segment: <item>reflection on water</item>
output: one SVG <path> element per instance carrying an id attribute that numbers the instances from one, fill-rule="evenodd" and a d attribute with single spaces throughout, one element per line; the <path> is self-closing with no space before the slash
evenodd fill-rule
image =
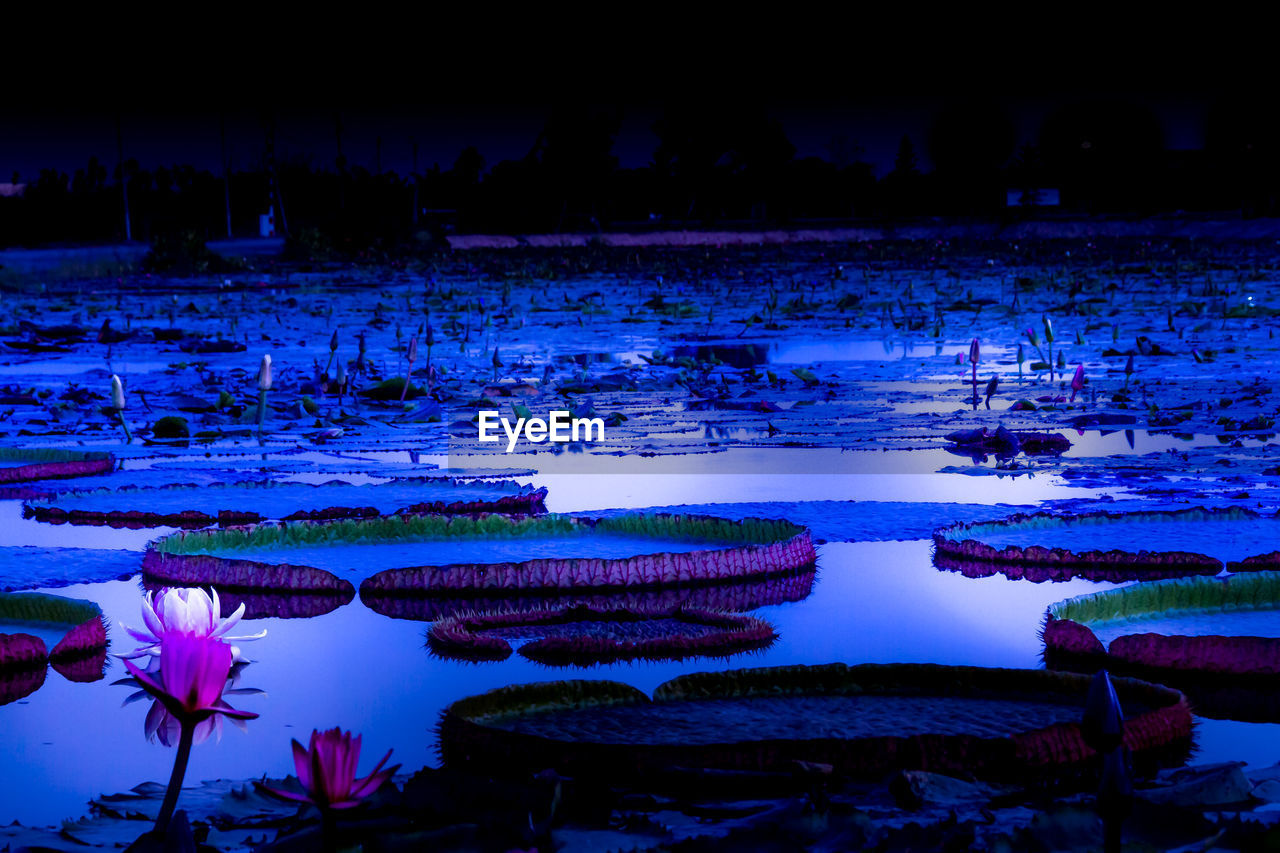
<path id="1" fill-rule="evenodd" d="M 634 458 L 610 456 L 548 456 L 466 457 L 469 465 L 511 465 L 512 457 L 529 458 L 542 470 L 532 481 L 549 489 L 545 507 L 552 512 L 576 512 L 619 507 L 639 507 L 769 500 L 778 501 L 859 500 L 1031 504 L 1051 499 L 1098 497 L 1103 491 L 1074 488 L 1055 475 L 1020 476 L 1016 478 L 973 477 L 936 473 L 940 466 L 954 463 L 954 458 L 941 449 L 916 451 L 848 450 L 825 448 L 730 448 L 722 452 L 663 456 L 644 459 L 642 468 Z"/>
<path id="2" fill-rule="evenodd" d="M 250 707 L 262 715 L 245 733 L 228 729 L 219 744 L 204 744 L 193 751 L 188 779 L 243 778 L 291 773 L 288 742 L 314 729 L 340 725 L 364 733 L 366 749 L 377 755 L 393 747 L 408 768 L 436 762 L 434 722 L 441 708 L 457 698 L 507 684 L 548 680 L 548 669 L 518 657 L 485 667 L 435 659 L 424 648 L 424 624 L 375 614 L 358 599 L 327 614 L 307 619 L 260 619 L 242 624 L 246 634 L 266 628 L 269 635 L 246 651 L 254 659 L 252 685 L 267 692 Z M 1050 601 L 1110 586 L 1078 581 L 1059 585 L 1018 583 L 1001 577 L 973 580 L 933 569 L 927 541 L 823 545 L 819 550 L 819 573 L 811 595 L 800 602 L 769 605 L 754 613 L 775 625 L 781 639 L 766 652 L 720 661 L 621 664 L 591 669 L 586 677 L 618 679 L 648 691 L 680 673 L 745 666 L 842 661 L 850 663 L 899 661 L 1022 667 L 1039 666 L 1038 624 Z M 51 673 L 43 688 L 3 709 L 0 748 L 23 773 L 0 776 L 0 821 L 51 823 L 81 813 L 90 796 L 128 789 L 142 781 L 167 779 L 172 754 L 135 736 L 145 709 L 120 707 L 121 694 L 109 684 L 124 673 L 114 660 L 103 682 L 74 685 Z M 60 593 L 99 601 L 111 625 L 116 646 L 128 645 L 118 625 L 137 623 L 141 596 L 137 582 L 129 581 L 67 588 Z"/>
<path id="3" fill-rule="evenodd" d="M 424 632 L 432 608 L 404 612 L 374 604 L 401 618 L 388 618 L 357 599 L 312 618 L 257 618 L 244 626 L 247 634 L 266 627 L 269 635 L 251 648 L 253 684 L 268 694 L 244 703 L 262 716 L 245 732 L 227 728 L 220 743 L 205 743 L 194 749 L 187 780 L 279 776 L 292 772 L 288 741 L 315 729 L 339 726 L 361 732 L 371 755 L 393 748 L 408 768 L 436 763 L 434 723 L 442 707 L 461 697 L 509 684 L 555 678 L 545 667 L 519 657 L 484 666 L 441 660 L 426 652 Z M 1112 586 L 1080 580 L 1059 584 L 1031 584 L 998 576 L 976 580 L 933 568 L 929 541 L 822 544 L 817 577 L 808 596 L 795 602 L 791 593 L 755 598 L 771 602 L 754 612 L 778 629 L 779 641 L 765 652 L 719 661 L 616 664 L 592 669 L 585 677 L 622 680 L 646 691 L 682 673 L 747 666 L 831 662 L 927 662 L 1016 667 L 1040 666 L 1039 620 L 1050 602 Z M 1050 476 L 1001 480 L 934 474 L 928 469 L 941 455 L 857 453 L 861 473 L 823 474 L 825 451 L 780 449 L 646 459 L 648 475 L 588 477 L 557 470 L 529 479 L 551 488 L 547 508 L 556 511 L 740 501 L 882 500 L 1029 503 L 1053 497 L 1082 497 Z M 137 737 L 146 708 L 121 708 L 121 691 L 110 686 L 124 671 L 111 659 L 105 680 L 80 685 L 50 671 L 37 691 L 0 708 L 0 752 L 18 772 L 0 774 L 0 823 L 52 824 L 83 813 L 89 798 L 168 778 L 173 753 Z M 1199 730 L 1204 760 L 1250 757 L 1265 764 L 1280 757 L 1280 727 L 1206 721 Z M 100 603 L 118 649 L 129 644 L 118 626 L 138 623 L 141 592 L 137 579 L 62 588 L 58 593 Z M 16 501 L 0 505 L 6 541 L 28 544 L 47 531 L 47 544 L 62 544 L 78 531 L 21 521 Z M 85 527 L 79 546 L 138 549 L 157 530 L 143 533 Z M 516 460 L 495 455 L 493 466 L 509 468 Z M 606 458 L 597 473 L 614 473 Z"/>
<path id="4" fill-rule="evenodd" d="M 674 346 L 667 354 L 674 358 L 687 357 L 706 362 L 720 361 L 732 367 L 744 369 L 766 364 L 800 366 L 828 362 L 873 361 L 877 362 L 944 357 L 954 359 L 956 354 L 968 355 L 970 343 L 943 343 L 920 340 L 899 340 L 887 338 L 882 340 L 836 338 L 832 339 L 787 340 L 740 343 L 723 343 Z M 987 358 L 1003 356 L 1002 347 L 990 346 Z"/>

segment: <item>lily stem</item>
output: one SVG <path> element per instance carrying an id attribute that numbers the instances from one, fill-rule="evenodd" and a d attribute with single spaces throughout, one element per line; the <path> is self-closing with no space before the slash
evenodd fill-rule
<path id="1" fill-rule="evenodd" d="M 262 435 L 265 417 L 266 407 L 266 400 L 267 394 L 266 390 L 259 390 L 257 417 L 257 426 L 258 436 Z"/>
<path id="2" fill-rule="evenodd" d="M 407 392 L 410 387 L 413 365 L 411 360 L 408 364 L 408 368 L 406 373 L 401 395 L 400 397 L 400 401 L 403 405 L 406 399 Z"/>
<path id="3" fill-rule="evenodd" d="M 320 809 L 321 815 L 321 849 L 327 853 L 331 853 L 338 850 L 336 819 L 332 809 L 326 807 Z"/>
<path id="4" fill-rule="evenodd" d="M 171 776 L 162 806 L 157 819 L 155 829 L 158 834 L 165 833 L 174 811 L 184 778 L 193 742 L 195 723 L 183 721 L 181 725 L 180 740 Z"/>
<path id="5" fill-rule="evenodd" d="M 132 437 L 126 420 L 122 409 L 117 412 L 117 414 L 121 426 L 126 438 L 126 443 L 131 443 Z"/>

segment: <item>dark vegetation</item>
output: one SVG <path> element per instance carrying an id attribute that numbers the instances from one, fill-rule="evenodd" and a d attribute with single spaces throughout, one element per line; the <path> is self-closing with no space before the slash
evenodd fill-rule
<path id="1" fill-rule="evenodd" d="M 145 170 L 132 160 L 110 167 L 95 156 L 71 175 L 50 169 L 25 177 L 25 194 L 0 198 L 0 247 L 119 241 L 125 237 L 124 189 L 127 193 L 133 239 L 156 243 L 162 263 L 187 241 L 228 236 L 258 233 L 258 216 L 270 206 L 272 181 L 279 188 L 276 228 L 289 236 L 292 254 L 313 259 L 433 242 L 446 233 L 532 233 L 615 229 L 785 226 L 820 221 L 886 221 L 923 216 L 1015 218 L 1029 211 L 1005 205 L 1008 190 L 1057 189 L 1062 203 L 1036 215 L 1150 214 L 1172 211 L 1231 211 L 1244 216 L 1276 215 L 1280 182 L 1280 121 L 1241 103 L 1222 102 L 1206 113 L 1202 150 L 1169 150 L 1157 117 L 1148 109 L 1119 99 L 1066 104 L 1046 116 L 1034 141 L 1018 146 L 1013 122 L 1001 106 L 985 102 L 959 102 L 941 110 L 922 139 L 903 135 L 894 167 L 879 176 L 854 140 L 835 136 L 823 157 L 799 157 L 781 123 L 759 108 L 700 103 L 668 108 L 652 126 L 659 142 L 645 168 L 621 168 L 613 151 L 624 113 L 607 108 L 553 110 L 525 157 L 488 164 L 476 147 L 466 147 L 446 169 L 437 164 L 411 174 L 372 170 L 339 157 L 331 163 L 272 158 L 224 177 L 186 164 Z M 181 252 L 176 267 L 199 262 L 198 253 Z"/>

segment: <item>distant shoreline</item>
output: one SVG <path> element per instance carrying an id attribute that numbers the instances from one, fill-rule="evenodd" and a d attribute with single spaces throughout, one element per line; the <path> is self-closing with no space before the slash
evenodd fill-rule
<path id="1" fill-rule="evenodd" d="M 754 230 L 660 230 L 645 232 L 627 232 L 503 235 L 468 234 L 446 236 L 448 247 L 455 251 L 577 248 L 599 245 L 618 248 L 713 247 L 918 240 L 1022 240 L 1114 238 L 1143 239 L 1191 239 L 1215 242 L 1280 242 L 1280 218 L 1234 219 L 1168 216 L 1138 219 L 1086 218 L 1035 220 L 1011 223 L 932 220 L 881 226 L 872 225 Z M 151 246 L 145 243 L 0 249 L 0 272 L 27 275 L 59 270 L 91 277 L 123 273 L 141 261 Z M 286 241 L 279 237 L 208 241 L 208 249 L 227 256 L 269 258 L 281 253 Z"/>
<path id="2" fill-rule="evenodd" d="M 677 230 L 631 233 L 627 232 L 523 235 L 451 235 L 446 238 L 452 250 L 584 247 L 598 245 L 617 247 L 663 247 L 768 245 L 821 242 L 867 242 L 885 240 L 958 239 L 1016 239 L 1171 238 L 1231 241 L 1280 240 L 1280 219 L 1204 219 L 1184 218 L 1038 220 L 1004 224 L 992 222 L 923 222 L 879 227 L 809 228 L 742 231 L 722 230 L 697 231 Z"/>

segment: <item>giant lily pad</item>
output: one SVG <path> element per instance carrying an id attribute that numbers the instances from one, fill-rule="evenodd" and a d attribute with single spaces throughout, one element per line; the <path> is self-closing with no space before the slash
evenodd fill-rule
<path id="1" fill-rule="evenodd" d="M 1107 512 L 1061 515 L 1042 513 L 1011 516 L 1003 520 L 950 526 L 934 531 L 935 563 L 940 567 L 977 577 L 998 573 L 1036 581 L 1080 578 L 1114 581 L 1218 574 L 1227 563 L 1240 568 L 1267 568 L 1270 564 L 1259 553 L 1280 537 L 1280 517 L 1260 515 L 1246 509 L 1233 507 L 1224 509 L 1197 508 L 1173 511 Z M 1211 542 L 1213 555 L 1183 549 L 1204 547 Z"/>
<path id="2" fill-rule="evenodd" d="M 547 490 L 523 487 L 511 481 L 480 483 L 437 479 L 357 486 L 336 482 L 315 486 L 293 483 L 253 482 L 197 486 L 185 485 L 146 489 L 128 488 L 67 493 L 24 504 L 24 516 L 51 523 L 100 524 L 137 528 L 163 525 L 196 529 L 216 522 L 225 525 L 242 525 L 269 519 L 297 520 L 374 517 L 395 512 L 421 513 L 532 512 L 541 511 Z"/>
<path id="3" fill-rule="evenodd" d="M 1220 578 L 1193 578 L 1160 580 L 1068 599 L 1050 606 L 1043 634 L 1046 663 L 1055 668 L 1089 671 L 1100 667 L 1152 677 L 1186 688 L 1194 697 L 1198 712 L 1237 719 L 1280 719 L 1280 707 L 1272 697 L 1258 704 L 1256 696 L 1245 702 L 1242 697 L 1250 693 L 1273 694 L 1280 683 L 1280 572 L 1257 572 Z"/>
<path id="4" fill-rule="evenodd" d="M 655 589 L 634 589 L 571 593 L 554 590 L 530 590 L 519 594 L 467 595 L 448 594 L 407 596 L 397 592 L 386 593 L 366 587 L 361 589 L 361 601 L 371 609 L 388 617 L 420 621 L 430 621 L 464 614 L 500 610 L 538 610 L 577 607 L 607 608 L 620 607 L 642 610 L 669 610 L 679 607 L 737 612 L 749 611 L 760 607 L 802 600 L 812 592 L 815 574 L 811 567 L 764 577 L 754 577 L 726 583 L 680 585 Z"/>
<path id="5" fill-rule="evenodd" d="M 354 589 L 349 583 L 308 572 L 300 572 L 295 575 L 283 575 L 283 582 L 295 584 L 298 588 L 246 587 L 243 583 L 190 581 L 179 578 L 158 579 L 155 575 L 144 574 L 142 580 L 145 589 L 155 591 L 174 586 L 203 585 L 217 589 L 224 612 L 232 611 L 244 604 L 244 619 L 277 618 L 310 618 L 325 615 L 350 602 L 354 597 Z M 242 581 L 240 576 L 228 572 L 229 580 Z M 278 583 L 282 575 L 271 575 Z M 324 586 L 327 581 L 332 588 Z"/>
<path id="6" fill-rule="evenodd" d="M 75 548 L 56 548 L 32 546 L 0 547 L 0 592 L 24 589 L 57 587 L 77 583 L 94 583 L 127 578 L 137 573 L 139 564 L 138 553 L 122 550 Z"/>
<path id="7" fill-rule="evenodd" d="M 286 564 L 266 565 L 252 561 L 185 555 L 181 558 L 174 558 L 149 548 L 143 559 L 143 586 L 152 590 L 177 586 L 206 586 L 215 587 L 230 609 L 245 604 L 245 618 L 306 618 L 325 614 L 351 601 L 356 593 L 351 582 L 322 569 Z"/>
<path id="8" fill-rule="evenodd" d="M 382 594 L 494 594 L 642 588 L 725 582 L 792 571 L 813 564 L 815 552 L 807 530 L 785 521 L 747 520 L 735 521 L 697 516 L 632 514 L 599 519 L 554 515 L 530 517 L 487 514 L 449 516 L 407 515 L 350 521 L 292 522 L 174 534 L 154 542 L 144 557 L 144 572 L 157 579 L 181 577 L 190 582 L 266 587 L 254 578 L 315 573 L 337 573 L 363 578 L 362 592 Z"/>
<path id="9" fill-rule="evenodd" d="M 446 766 L 472 766 L 487 772 L 511 773 L 551 767 L 570 776 L 618 776 L 671 766 L 761 770 L 786 769 L 796 760 L 827 763 L 850 775 L 878 777 L 896 767 L 1017 780 L 1077 773 L 1095 754 L 1083 741 L 1079 725 L 1090 680 L 1087 676 L 1040 671 L 918 665 L 826 665 L 754 669 L 685 675 L 657 687 L 652 700 L 634 687 L 610 681 L 568 681 L 506 687 L 452 703 L 442 716 L 441 745 Z M 1114 684 L 1127 716 L 1125 743 L 1142 760 L 1175 754 L 1189 743 L 1192 713 L 1179 692 L 1136 680 L 1117 679 Z"/>
<path id="10" fill-rule="evenodd" d="M 43 684 L 46 664 L 51 663 L 58 672 L 71 681 L 94 681 L 102 679 L 108 642 L 101 610 L 93 602 L 37 593 L 0 593 L 0 672 L 5 679 L 0 685 L 0 704 L 25 696 Z"/>
<path id="11" fill-rule="evenodd" d="M 436 622 L 428 633 L 430 649 L 442 656 L 474 660 L 503 660 L 513 653 L 508 639 L 530 639 L 519 647 L 520 655 L 542 663 L 586 665 L 636 659 L 657 660 L 678 660 L 695 656 L 723 656 L 765 648 L 777 638 L 773 628 L 765 621 L 745 615 L 686 608 L 671 610 L 642 610 L 629 608 L 578 606 L 530 611 L 504 611 L 453 616 Z"/>
<path id="12" fill-rule="evenodd" d="M 11 484 L 50 479 L 58 479 L 89 476 L 108 473 L 114 469 L 115 459 L 110 453 L 88 452 L 54 449 L 18 448 L 0 448 L 0 484 Z"/>

